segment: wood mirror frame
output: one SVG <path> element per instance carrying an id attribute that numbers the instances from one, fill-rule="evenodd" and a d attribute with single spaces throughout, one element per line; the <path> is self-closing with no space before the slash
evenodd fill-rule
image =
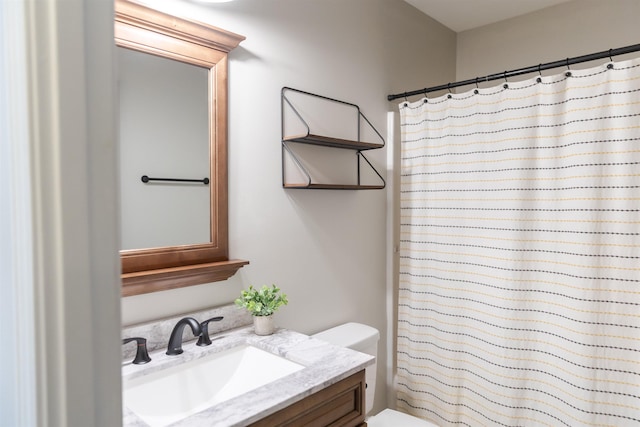
<path id="1" fill-rule="evenodd" d="M 244 37 L 215 27 L 166 14 L 127 0 L 115 0 L 115 41 L 118 46 L 199 66 L 209 69 L 209 145 L 211 182 L 210 186 L 210 242 L 186 245 L 121 251 L 122 271 L 122 296 L 128 296 L 224 280 L 230 277 L 249 261 L 228 259 L 227 152 L 227 54 L 242 41 Z"/>

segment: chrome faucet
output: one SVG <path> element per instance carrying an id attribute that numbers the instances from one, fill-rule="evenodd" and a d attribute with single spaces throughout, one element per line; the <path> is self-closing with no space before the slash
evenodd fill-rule
<path id="1" fill-rule="evenodd" d="M 202 333 L 202 329 L 200 323 L 192 317 L 186 317 L 179 320 L 174 327 L 169 340 L 168 347 L 166 353 L 168 355 L 178 355 L 183 353 L 182 344 L 182 337 L 183 331 L 186 325 L 189 325 L 195 337 L 199 337 Z"/>
<path id="2" fill-rule="evenodd" d="M 201 328 L 202 332 L 200 336 L 196 345 L 201 346 L 207 346 L 211 344 L 211 340 L 209 336 L 208 326 L 210 322 L 215 322 L 223 320 L 223 316 L 218 316 L 201 322 Z"/>

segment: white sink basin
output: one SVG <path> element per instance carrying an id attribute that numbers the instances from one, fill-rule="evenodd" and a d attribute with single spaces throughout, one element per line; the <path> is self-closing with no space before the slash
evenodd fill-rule
<path id="1" fill-rule="evenodd" d="M 123 387 L 124 405 L 152 427 L 163 427 L 180 420 L 214 405 L 240 395 L 300 370 L 304 368 L 304 366 L 249 345 L 234 348 L 131 380 L 125 380 Z"/>

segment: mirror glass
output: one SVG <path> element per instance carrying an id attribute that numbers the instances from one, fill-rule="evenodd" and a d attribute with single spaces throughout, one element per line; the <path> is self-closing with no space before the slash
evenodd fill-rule
<path id="1" fill-rule="evenodd" d="M 211 241 L 210 193 L 216 177 L 210 177 L 209 128 L 209 69 L 129 49 L 117 47 L 119 106 L 121 225 L 121 249 L 127 250 L 206 243 Z M 200 180 L 196 182 L 153 180 L 158 178 Z M 146 183 L 142 179 L 143 175 L 152 179 Z"/>

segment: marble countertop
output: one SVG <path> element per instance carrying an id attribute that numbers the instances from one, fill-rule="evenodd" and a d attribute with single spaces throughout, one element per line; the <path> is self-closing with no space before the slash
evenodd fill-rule
<path id="1" fill-rule="evenodd" d="M 151 353 L 152 362 L 142 365 L 124 364 L 122 370 L 123 380 L 132 379 L 238 346 L 248 344 L 288 359 L 306 367 L 299 371 L 234 398 L 220 403 L 171 425 L 174 426 L 205 427 L 216 426 L 223 427 L 244 426 L 276 412 L 357 372 L 374 362 L 373 356 L 329 344 L 306 335 L 280 328 L 271 336 L 259 336 L 254 334 L 252 326 L 223 332 L 212 336 L 212 345 L 205 347 L 197 347 L 194 341 L 183 343 L 184 354 L 176 356 L 167 356 L 162 349 Z M 148 425 L 126 407 L 123 407 L 123 425 L 130 427 L 144 427 Z"/>

